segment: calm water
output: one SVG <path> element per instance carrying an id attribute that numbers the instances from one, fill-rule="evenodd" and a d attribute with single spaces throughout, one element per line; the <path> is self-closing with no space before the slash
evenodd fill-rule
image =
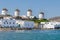
<path id="1" fill-rule="evenodd" d="M 22 30 L 24 31 L 8 31 L 10 32 L 2 31 L 0 33 L 0 40 L 60 40 L 60 30 L 27 30 L 29 31 L 25 30 L 26 31 Z"/>

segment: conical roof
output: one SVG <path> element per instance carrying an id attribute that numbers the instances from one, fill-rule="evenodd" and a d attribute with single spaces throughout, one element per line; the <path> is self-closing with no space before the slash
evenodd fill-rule
<path id="1" fill-rule="evenodd" d="M 7 11 L 9 11 L 5 8 L 2 9 Z"/>
<path id="2" fill-rule="evenodd" d="M 40 14 L 44 14 L 44 12 L 40 12 Z"/>
<path id="3" fill-rule="evenodd" d="M 20 12 L 20 10 L 18 9 L 14 10 Z"/>
<path id="4" fill-rule="evenodd" d="M 29 8 L 28 11 L 32 12 L 31 8 L 30 10 Z"/>

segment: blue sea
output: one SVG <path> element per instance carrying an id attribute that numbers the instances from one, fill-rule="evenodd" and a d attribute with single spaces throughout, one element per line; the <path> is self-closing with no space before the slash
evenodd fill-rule
<path id="1" fill-rule="evenodd" d="M 18 31 L 0 31 L 0 40 L 60 40 L 60 30 L 20 30 Z"/>

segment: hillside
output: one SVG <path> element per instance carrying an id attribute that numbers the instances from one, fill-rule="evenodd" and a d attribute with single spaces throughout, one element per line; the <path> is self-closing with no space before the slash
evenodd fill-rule
<path id="1" fill-rule="evenodd" d="M 55 17 L 49 18 L 50 21 L 55 21 L 60 22 L 60 16 Z"/>

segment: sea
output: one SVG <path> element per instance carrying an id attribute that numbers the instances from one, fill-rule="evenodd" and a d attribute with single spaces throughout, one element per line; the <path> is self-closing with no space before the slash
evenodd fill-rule
<path id="1" fill-rule="evenodd" d="M 14 30 L 12 31 L 0 31 L 0 40 L 60 40 L 60 30 Z"/>

